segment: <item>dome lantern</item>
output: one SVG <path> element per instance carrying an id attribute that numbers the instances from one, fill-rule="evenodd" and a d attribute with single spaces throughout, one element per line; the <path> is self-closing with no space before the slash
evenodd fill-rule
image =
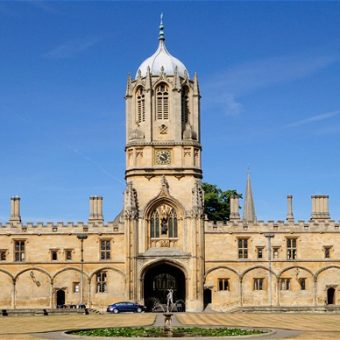
<path id="1" fill-rule="evenodd" d="M 139 67 L 136 74 L 136 78 L 137 78 L 139 71 L 142 78 L 146 76 L 149 67 L 152 75 L 159 75 L 163 72 L 167 75 L 174 76 L 176 72 L 176 68 L 179 76 L 184 78 L 188 72 L 184 64 L 179 60 L 170 54 L 165 45 L 165 40 L 163 18 L 163 14 L 161 14 L 161 17 L 159 29 L 159 44 L 157 49 L 155 53 L 144 61 Z"/>

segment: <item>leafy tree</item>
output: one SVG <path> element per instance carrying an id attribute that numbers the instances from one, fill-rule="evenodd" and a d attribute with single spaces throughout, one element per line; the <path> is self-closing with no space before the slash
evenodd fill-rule
<path id="1" fill-rule="evenodd" d="M 237 195 L 239 198 L 243 198 L 241 194 L 238 194 L 236 190 L 230 190 L 224 191 L 215 185 L 207 183 L 203 183 L 202 185 L 204 192 L 204 200 L 205 206 L 204 211 L 210 221 L 225 221 L 229 220 L 230 210 L 230 199 L 233 195 Z"/>

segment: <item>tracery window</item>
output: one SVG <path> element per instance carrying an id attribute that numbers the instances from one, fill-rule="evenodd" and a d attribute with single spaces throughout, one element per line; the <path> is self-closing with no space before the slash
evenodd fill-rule
<path id="1" fill-rule="evenodd" d="M 110 240 L 100 240 L 100 260 L 110 260 L 111 256 L 111 247 Z"/>
<path id="2" fill-rule="evenodd" d="M 156 91 L 156 119 L 159 120 L 168 120 L 169 118 L 169 91 L 168 86 L 164 83 L 162 83 L 157 86 Z"/>
<path id="3" fill-rule="evenodd" d="M 145 122 L 145 98 L 144 91 L 143 87 L 139 87 L 136 94 L 136 119 L 137 123 Z"/>
<path id="4" fill-rule="evenodd" d="M 14 258 L 15 262 L 21 262 L 25 261 L 25 241 L 23 240 L 16 240 L 14 244 Z"/>
<path id="5" fill-rule="evenodd" d="M 181 96 L 182 104 L 181 102 L 182 115 L 181 115 L 183 127 L 185 127 L 186 123 L 190 122 L 189 121 L 189 116 L 190 112 L 189 105 L 189 90 L 187 86 L 184 86 L 182 90 Z"/>
<path id="6" fill-rule="evenodd" d="M 106 271 L 101 271 L 96 274 L 96 292 L 98 293 L 102 293 L 107 292 L 107 275 Z"/>
<path id="7" fill-rule="evenodd" d="M 287 259 L 290 260 L 295 260 L 297 257 L 297 242 L 296 238 L 287 238 Z"/>
<path id="8" fill-rule="evenodd" d="M 238 258 L 241 259 L 247 259 L 248 257 L 248 239 L 243 238 L 239 238 L 238 241 Z"/>
<path id="9" fill-rule="evenodd" d="M 177 215 L 175 209 L 167 205 L 161 205 L 152 213 L 150 221 L 150 237 L 153 238 L 166 237 L 173 238 L 177 238 L 178 234 Z"/>

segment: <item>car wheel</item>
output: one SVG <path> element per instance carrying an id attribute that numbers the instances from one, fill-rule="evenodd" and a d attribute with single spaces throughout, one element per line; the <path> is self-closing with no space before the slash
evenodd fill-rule
<path id="1" fill-rule="evenodd" d="M 141 313 L 142 312 L 142 308 L 138 307 L 136 310 L 137 313 Z"/>
<path id="2" fill-rule="evenodd" d="M 113 313 L 115 314 L 119 313 L 119 310 L 115 308 L 114 310 L 113 308 Z"/>

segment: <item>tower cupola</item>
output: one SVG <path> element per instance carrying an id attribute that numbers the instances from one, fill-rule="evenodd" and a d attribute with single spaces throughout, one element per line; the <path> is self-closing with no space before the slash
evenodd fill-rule
<path id="1" fill-rule="evenodd" d="M 188 72 L 184 64 L 179 60 L 170 54 L 165 45 L 164 24 L 163 26 L 162 14 L 161 17 L 159 37 L 159 44 L 157 49 L 155 53 L 144 61 L 139 67 L 136 74 L 136 78 L 138 77 L 139 71 L 142 78 L 146 76 L 149 67 L 151 75 L 160 75 L 163 71 L 166 75 L 170 76 L 174 76 L 176 72 L 179 76 L 184 77 Z"/>

